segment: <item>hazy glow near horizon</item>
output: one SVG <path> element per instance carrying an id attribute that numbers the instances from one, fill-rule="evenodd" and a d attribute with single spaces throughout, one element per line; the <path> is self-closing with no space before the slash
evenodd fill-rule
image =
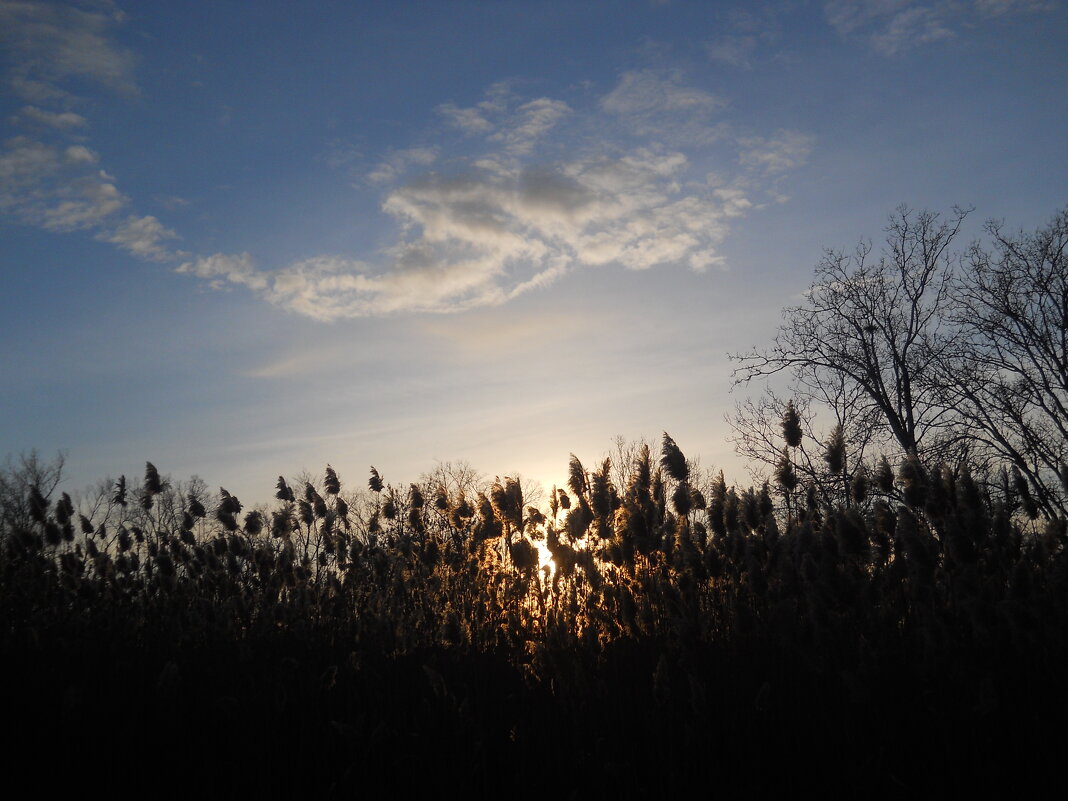
<path id="1" fill-rule="evenodd" d="M 573 452 L 589 467 L 612 450 L 615 435 L 657 443 L 666 429 L 688 455 L 747 480 L 729 441 L 730 365 L 725 355 L 771 339 L 782 308 L 806 287 L 823 247 L 850 248 L 862 237 L 878 242 L 887 214 L 900 203 L 943 210 L 955 203 L 976 205 L 972 235 L 989 216 L 1032 229 L 1064 203 L 1068 15 L 1063 3 L 1014 0 L 790 3 L 602 2 L 483 5 L 441 2 L 278 4 L 0 1 L 0 204 L 2 293 L 4 453 L 66 451 L 70 491 L 119 472 L 139 476 L 147 459 L 178 480 L 196 474 L 253 502 L 270 498 L 277 475 L 319 474 L 329 462 L 351 486 L 363 486 L 371 463 L 400 486 L 444 461 L 465 460 L 482 473 L 560 483 Z"/>

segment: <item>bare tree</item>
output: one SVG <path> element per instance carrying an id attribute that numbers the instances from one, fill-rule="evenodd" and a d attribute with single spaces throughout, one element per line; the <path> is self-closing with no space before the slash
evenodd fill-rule
<path id="1" fill-rule="evenodd" d="M 1068 208 L 1057 213 L 1048 225 L 1032 233 L 1006 234 L 1001 223 L 987 222 L 986 229 L 992 240 L 992 249 L 973 245 L 966 262 L 969 269 L 953 284 L 952 324 L 960 331 L 954 349 L 941 353 L 939 382 L 945 394 L 943 405 L 954 408 L 976 444 L 1017 469 L 1026 479 L 1038 508 L 1047 516 L 1064 516 L 1068 509 L 1061 477 L 1068 458 L 1068 233 Z"/>
<path id="2" fill-rule="evenodd" d="M 882 443 L 931 461 L 946 458 L 961 442 L 935 378 L 942 351 L 952 342 L 944 320 L 953 273 L 950 249 L 971 209 L 956 208 L 945 218 L 932 211 L 915 212 L 902 205 L 890 218 L 882 254 L 874 259 L 871 244 L 862 242 L 852 254 L 827 249 L 816 268 L 815 279 L 800 304 L 783 310 L 784 320 L 770 348 L 730 356 L 739 365 L 732 375 L 736 386 L 785 373 L 790 378 L 790 392 L 836 411 L 837 425 L 866 427 L 866 431 L 848 433 L 853 442 Z M 738 418 L 741 441 L 752 442 L 750 433 L 761 429 L 759 408 L 755 419 Z"/>

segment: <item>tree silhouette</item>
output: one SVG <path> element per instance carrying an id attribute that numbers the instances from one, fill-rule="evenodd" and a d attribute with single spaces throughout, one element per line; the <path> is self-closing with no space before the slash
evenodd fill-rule
<path id="1" fill-rule="evenodd" d="M 870 244 L 861 243 L 852 255 L 828 249 L 816 267 L 815 277 L 801 304 L 784 309 L 784 321 L 771 347 L 730 356 L 739 365 L 733 372 L 735 386 L 782 373 L 789 375 L 793 387 L 824 402 L 833 397 L 848 401 L 851 413 L 866 419 L 876 433 L 896 444 L 902 453 L 922 453 L 928 458 L 946 457 L 956 438 L 948 425 L 940 386 L 932 380 L 944 346 L 943 330 L 952 274 L 949 250 L 970 210 L 956 207 L 946 220 L 930 210 L 915 212 L 901 205 L 891 217 L 882 254 L 875 260 Z"/>

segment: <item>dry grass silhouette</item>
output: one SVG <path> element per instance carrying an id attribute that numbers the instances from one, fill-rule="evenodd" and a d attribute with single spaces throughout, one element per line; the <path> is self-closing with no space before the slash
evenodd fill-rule
<path id="1" fill-rule="evenodd" d="M 697 477 L 679 446 L 665 433 L 659 458 L 636 447 L 626 487 L 616 487 L 610 459 L 590 471 L 572 454 L 567 489 L 553 492 L 545 511 L 525 502 L 519 481 L 510 477 L 451 490 L 435 477 L 399 489 L 372 468 L 366 490 L 346 484 L 331 467 L 297 491 L 280 476 L 273 506 L 247 510 L 230 492 L 165 479 L 150 462 L 136 487 L 122 478 L 88 498 L 54 497 L 59 470 L 28 463 L 5 471 L 0 582 L 5 652 L 18 695 L 11 712 L 35 744 L 78 741 L 100 725 L 117 730 L 136 759 L 124 769 L 149 775 L 157 748 L 137 744 L 156 731 L 188 777 L 210 778 L 224 795 L 285 785 L 349 792 L 445 781 L 488 795 L 503 782 L 571 781 L 575 789 L 655 794 L 693 778 L 763 794 L 798 786 L 841 792 L 867 784 L 893 796 L 956 787 L 946 768 L 977 779 L 996 766 L 1043 775 L 1053 743 L 1061 743 L 1068 565 L 1063 520 L 1034 520 L 1020 479 L 978 483 L 969 472 L 903 460 L 895 477 L 881 461 L 870 484 L 854 480 L 848 502 L 828 506 L 795 475 L 788 479 L 789 439 L 777 480 L 782 506 L 766 484 L 744 489 Z M 835 435 L 826 449 L 829 470 L 839 473 L 849 445 Z M 574 762 L 601 765 L 597 780 L 571 772 Z M 536 544 L 544 542 L 553 562 L 540 567 Z M 419 777 L 405 770 L 411 757 L 423 764 Z"/>

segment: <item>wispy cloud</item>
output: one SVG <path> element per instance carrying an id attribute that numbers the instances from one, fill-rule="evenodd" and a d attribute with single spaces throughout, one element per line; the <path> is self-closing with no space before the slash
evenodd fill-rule
<path id="1" fill-rule="evenodd" d="M 131 216 L 112 231 L 102 232 L 95 237 L 99 240 L 112 243 L 141 258 L 154 261 L 169 261 L 179 256 L 162 243 L 179 237 L 173 230 L 166 228 L 155 216 Z"/>
<path id="2" fill-rule="evenodd" d="M 110 35 L 115 26 L 122 22 L 124 15 L 111 2 L 100 2 L 91 10 L 61 4 L 18 0 L 0 0 L 0 38 L 9 54 L 5 78 L 10 89 L 17 95 L 35 103 L 55 101 L 70 97 L 62 83 L 71 78 L 90 80 L 121 92 L 132 93 L 136 91 L 132 54 L 111 42 Z"/>
<path id="3" fill-rule="evenodd" d="M 825 15 L 829 23 L 842 35 L 868 39 L 877 51 L 890 55 L 921 45 L 944 39 L 952 38 L 955 34 L 946 23 L 951 12 L 945 3 L 918 3 L 911 0 L 830 0 L 824 4 Z"/>
<path id="4" fill-rule="evenodd" d="M 576 269 L 608 264 L 638 271 L 673 264 L 699 272 L 723 264 L 717 249 L 729 230 L 729 221 L 750 212 L 766 176 L 799 166 L 812 146 L 812 139 L 794 131 L 736 139 L 736 161 L 749 179 L 724 185 L 708 181 L 706 144 L 721 135 L 696 137 L 684 148 L 648 131 L 677 134 L 670 124 L 713 127 L 710 117 L 724 102 L 707 91 L 686 84 L 679 73 L 627 72 L 590 112 L 579 115 L 563 100 L 545 97 L 526 100 L 503 84 L 495 84 L 474 106 L 438 106 L 448 125 L 481 142 L 482 148 L 463 156 L 418 148 L 390 152 L 368 178 L 386 188 L 381 210 L 397 225 L 397 241 L 370 260 L 330 254 L 300 260 L 278 269 L 256 267 L 248 255 L 218 255 L 185 263 L 179 269 L 219 285 L 245 285 L 274 305 L 324 321 L 390 313 L 453 312 L 500 305 L 527 292 L 549 286 Z M 633 124 L 618 138 L 621 119 Z M 647 136 L 635 143 L 635 123 Z M 411 168 L 421 168 L 423 173 L 404 177 Z"/>
<path id="5" fill-rule="evenodd" d="M 768 138 L 741 138 L 740 143 L 744 148 L 738 157 L 741 164 L 762 168 L 768 174 L 781 173 L 798 167 L 806 161 L 814 144 L 814 137 L 804 133 L 790 130 L 781 130 Z"/>
<path id="6" fill-rule="evenodd" d="M 379 184 L 395 181 L 413 166 L 425 167 L 434 163 L 438 155 L 438 147 L 417 147 L 393 151 L 383 160 L 366 176 L 368 181 Z"/>
<path id="7" fill-rule="evenodd" d="M 652 70 L 625 72 L 618 85 L 602 99 L 601 105 L 604 110 L 617 115 L 645 115 L 686 111 L 710 112 L 722 104 L 720 100 L 706 91 L 684 85 L 678 73 L 664 75 Z"/>
<path id="8" fill-rule="evenodd" d="M 508 155 L 528 155 L 540 139 L 544 136 L 564 117 L 571 111 L 565 102 L 542 97 L 523 104 L 519 107 L 503 129 L 496 132 L 489 137 L 489 141 L 501 143 Z"/>
<path id="9" fill-rule="evenodd" d="M 880 53 L 890 56 L 924 45 L 955 38 L 970 24 L 980 20 L 1023 12 L 1041 12 L 1055 10 L 1056 3 L 1045 0 L 975 0 L 971 2 L 903 0 L 825 0 L 824 11 L 827 21 L 843 36 L 867 40 Z"/>
<path id="10" fill-rule="evenodd" d="M 24 106 L 15 118 L 19 122 L 28 122 L 42 126 L 60 129 L 68 129 L 82 127 L 88 124 L 86 118 L 79 114 L 70 111 L 60 112 L 53 112 L 33 106 Z"/>
<path id="11" fill-rule="evenodd" d="M 688 85 L 680 72 L 647 69 L 625 72 L 619 82 L 600 102 L 600 108 L 634 136 L 680 147 L 699 147 L 711 144 L 722 136 L 721 127 L 714 122 L 714 114 L 726 105 L 723 99 L 703 89 Z"/>
<path id="12" fill-rule="evenodd" d="M 269 284 L 266 276 L 255 268 L 251 255 L 246 253 L 236 255 L 216 254 L 210 256 L 197 258 L 192 261 L 184 263 L 177 268 L 177 272 L 191 274 L 208 281 L 213 288 L 221 289 L 229 285 L 242 285 L 254 290 L 265 290 Z"/>
<path id="13" fill-rule="evenodd" d="M 490 120 L 505 111 L 512 93 L 508 82 L 501 81 L 492 85 L 487 91 L 483 99 L 472 107 L 459 107 L 450 102 L 439 105 L 436 111 L 452 126 L 471 136 L 487 134 L 495 130 L 496 124 Z"/>
<path id="14" fill-rule="evenodd" d="M 384 267 L 339 256 L 324 256 L 297 262 L 277 271 L 256 271 L 247 257 L 216 256 L 184 265 L 179 269 L 208 279 L 250 286 L 273 304 L 322 320 L 401 312 L 455 312 L 477 307 L 498 305 L 535 288 L 547 286 L 577 267 L 615 263 L 630 269 L 645 269 L 674 262 L 700 271 L 720 262 L 714 248 L 726 234 L 727 202 L 713 193 L 704 198 L 684 195 L 675 179 L 688 162 L 681 154 L 640 151 L 622 158 L 570 162 L 553 168 L 522 168 L 507 177 L 474 169 L 459 178 L 432 174 L 390 193 L 384 207 L 409 234 L 390 250 Z"/>
<path id="15" fill-rule="evenodd" d="M 975 0 L 975 6 L 978 12 L 982 15 L 993 17 L 1020 12 L 1046 12 L 1055 10 L 1057 6 L 1056 0 Z"/>
<path id="16" fill-rule="evenodd" d="M 705 47 L 708 56 L 711 60 L 723 63 L 735 67 L 746 69 L 750 68 L 752 56 L 757 46 L 757 37 L 748 35 L 728 35 L 719 37 L 707 43 Z"/>
<path id="17" fill-rule="evenodd" d="M 97 167 L 98 156 L 84 145 L 58 146 L 24 137 L 15 137 L 5 142 L 0 158 L 0 212 L 13 216 L 23 223 L 58 231 L 69 231 L 102 226 L 111 215 L 123 208 L 127 200 L 116 187 L 113 178 Z"/>
<path id="18" fill-rule="evenodd" d="M 22 223 L 58 232 L 84 230 L 95 231 L 95 239 L 113 244 L 142 259 L 161 261 L 180 257 L 163 244 L 178 235 L 154 217 L 130 215 L 120 220 L 120 213 L 128 211 L 129 199 L 119 190 L 115 178 L 99 167 L 99 155 L 71 134 L 88 126 L 88 119 L 67 107 L 79 100 L 66 86 L 73 80 L 93 82 L 120 93 L 136 94 L 132 55 L 112 42 L 113 31 L 125 17 L 110 0 L 100 0 L 86 8 L 54 3 L 0 0 L 0 40 L 5 46 L 4 81 L 14 94 L 32 101 L 11 118 L 13 123 L 32 129 L 36 138 L 17 136 L 6 140 L 0 153 L 0 212 Z"/>

